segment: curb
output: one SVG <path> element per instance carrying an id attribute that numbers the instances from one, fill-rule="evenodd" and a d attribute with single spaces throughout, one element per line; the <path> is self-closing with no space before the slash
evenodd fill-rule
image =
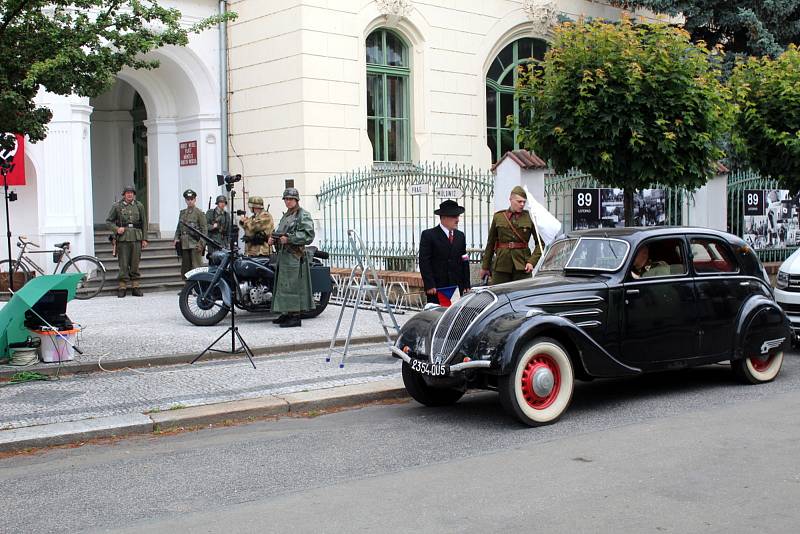
<path id="1" fill-rule="evenodd" d="M 104 370 L 112 371 L 128 368 L 136 368 L 184 364 L 191 363 L 196 357 L 198 353 L 182 353 L 169 355 L 159 355 L 141 358 L 130 358 L 102 361 L 102 369 L 98 366 L 98 362 L 66 362 L 61 365 L 47 364 L 40 363 L 35 365 L 24 367 L 12 367 L 6 366 L 0 370 L 0 379 L 8 379 L 20 371 L 35 371 L 45 375 L 89 373 Z M 278 354 L 284 354 L 309 350 L 327 349 L 330 345 L 330 340 L 322 340 L 305 343 L 288 344 L 251 348 L 255 356 Z M 350 340 L 350 346 L 385 342 L 386 338 L 382 335 L 355 337 Z M 231 359 L 244 357 L 243 353 L 237 354 L 222 353 L 210 351 L 203 356 L 202 361 Z"/>
<path id="2" fill-rule="evenodd" d="M 187 429 L 219 423 L 246 422 L 257 418 L 298 414 L 319 410 L 347 408 L 370 402 L 409 398 L 401 378 L 392 379 L 289 394 L 282 396 L 271 396 L 191 407 L 178 410 L 145 414 L 138 413 L 4 430 L 0 430 L 0 452 L 11 452 L 35 448 L 78 443 L 89 439 L 118 437 L 156 433 L 167 430 Z"/>

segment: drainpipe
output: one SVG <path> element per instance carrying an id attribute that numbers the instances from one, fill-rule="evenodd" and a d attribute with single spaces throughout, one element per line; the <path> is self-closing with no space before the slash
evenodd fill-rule
<path id="1" fill-rule="evenodd" d="M 219 42 L 220 90 L 221 132 L 221 171 L 227 174 L 228 168 L 228 138 L 229 134 L 228 127 L 228 68 L 227 45 L 227 21 L 222 21 L 219 25 Z M 227 0 L 220 0 L 219 5 L 219 14 L 224 16 L 227 12 L 228 4 Z"/>

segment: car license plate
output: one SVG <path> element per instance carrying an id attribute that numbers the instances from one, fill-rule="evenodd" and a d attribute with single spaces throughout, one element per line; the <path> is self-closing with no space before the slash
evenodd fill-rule
<path id="1" fill-rule="evenodd" d="M 420 360 L 412 359 L 411 362 L 411 368 L 419 373 L 431 376 L 447 376 L 449 373 L 449 366 L 445 364 L 436 364 Z"/>

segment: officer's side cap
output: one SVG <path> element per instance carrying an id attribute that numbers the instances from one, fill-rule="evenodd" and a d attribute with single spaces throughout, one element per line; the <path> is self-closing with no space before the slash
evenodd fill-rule
<path id="1" fill-rule="evenodd" d="M 511 195 L 517 195 L 523 198 L 527 199 L 527 195 L 523 187 L 519 186 L 515 186 L 511 191 Z"/>
<path id="2" fill-rule="evenodd" d="M 184 191 L 183 196 L 184 198 L 189 199 L 196 198 L 197 195 L 195 191 L 191 189 L 186 189 L 188 190 Z"/>

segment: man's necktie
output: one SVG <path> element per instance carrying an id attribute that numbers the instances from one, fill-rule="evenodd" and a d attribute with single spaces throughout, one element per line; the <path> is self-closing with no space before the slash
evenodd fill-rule
<path id="1" fill-rule="evenodd" d="M 453 230 L 449 230 L 449 234 L 448 238 L 450 243 L 452 244 L 454 239 L 454 234 Z"/>

